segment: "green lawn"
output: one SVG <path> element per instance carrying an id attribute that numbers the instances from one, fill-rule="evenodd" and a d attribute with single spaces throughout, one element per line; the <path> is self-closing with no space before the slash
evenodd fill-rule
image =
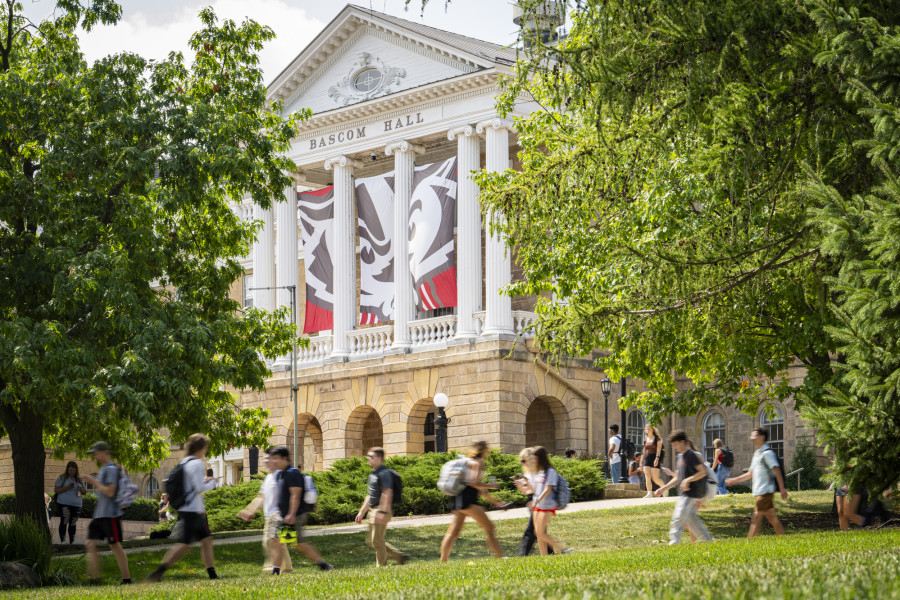
<path id="1" fill-rule="evenodd" d="M 389 540 L 414 558 L 408 565 L 375 570 L 372 552 L 365 546 L 363 534 L 323 536 L 311 540 L 338 569 L 324 574 L 294 553 L 295 574 L 278 578 L 263 575 L 259 543 L 224 545 L 216 548 L 217 569 L 222 579 L 212 583 L 206 577 L 197 549 L 169 572 L 163 584 L 128 587 L 49 588 L 29 593 L 15 592 L 17 598 L 106 598 L 114 596 L 141 598 L 500 598 L 629 598 L 686 598 L 709 599 L 808 598 L 813 599 L 900 598 L 900 530 L 837 532 L 836 517 L 829 515 L 832 495 L 822 492 L 805 492 L 777 505 L 790 533 L 782 538 L 767 534 L 751 542 L 745 539 L 751 499 L 744 496 L 718 499 L 700 512 L 717 542 L 669 548 L 666 544 L 671 503 L 647 507 L 563 514 L 554 520 L 552 530 L 565 544 L 576 546 L 576 554 L 558 557 L 499 560 L 489 558 L 482 533 L 473 524 L 466 527 L 447 566 L 437 561 L 443 527 L 417 527 L 389 532 Z M 498 533 L 506 553 L 514 555 L 525 522 L 517 520 L 498 522 Z M 161 555 L 157 550 L 129 555 L 133 576 L 141 580 L 155 567 Z M 113 558 L 104 558 L 104 572 L 111 584 L 119 577 Z M 83 560 L 75 563 L 83 573 Z"/>

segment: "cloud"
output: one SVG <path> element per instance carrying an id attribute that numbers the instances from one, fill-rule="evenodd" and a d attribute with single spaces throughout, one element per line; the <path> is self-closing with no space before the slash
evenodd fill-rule
<path id="1" fill-rule="evenodd" d="M 195 5 L 181 8 L 171 13 L 167 19 L 160 19 L 159 13 L 148 13 L 144 11 L 127 11 L 120 22 L 110 27 L 98 27 L 80 36 L 82 49 L 87 59 L 92 61 L 108 55 L 125 51 L 133 52 L 146 58 L 162 60 L 172 51 L 182 51 L 189 61 L 188 42 L 191 35 L 201 27 L 198 15 L 199 6 Z M 291 6 L 284 0 L 211 0 L 203 4 L 211 6 L 219 19 L 232 19 L 239 22 L 248 17 L 273 29 L 277 37 L 266 45 L 259 55 L 265 82 L 271 81 L 324 27 L 325 23 L 308 15 L 305 9 Z"/>

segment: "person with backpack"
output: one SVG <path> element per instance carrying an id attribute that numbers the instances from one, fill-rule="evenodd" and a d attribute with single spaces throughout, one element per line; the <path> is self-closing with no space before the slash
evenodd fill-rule
<path id="1" fill-rule="evenodd" d="M 677 430 L 670 435 L 669 442 L 673 450 L 677 455 L 676 463 L 677 467 L 676 477 L 654 493 L 660 498 L 668 489 L 678 485 L 679 495 L 670 524 L 669 534 L 670 538 L 669 545 L 679 544 L 684 528 L 690 532 L 692 541 L 699 538 L 710 542 L 712 538 L 698 514 L 699 505 L 706 499 L 709 473 L 699 454 L 695 451 L 684 430 Z"/>
<path id="2" fill-rule="evenodd" d="M 385 451 L 380 447 L 372 447 L 366 454 L 367 461 L 372 470 L 367 479 L 368 492 L 354 521 L 359 524 L 369 514 L 367 533 L 367 544 L 375 550 L 377 567 L 387 566 L 388 557 L 400 564 L 404 564 L 409 560 L 409 556 L 401 552 L 385 540 L 387 526 L 393 516 L 392 507 L 400 502 L 401 490 L 399 484 L 399 476 L 384 465 Z"/>
<path id="3" fill-rule="evenodd" d="M 204 460 L 209 449 L 209 437 L 200 433 L 191 434 L 185 449 L 185 457 L 170 474 L 166 490 L 169 495 L 170 505 L 178 511 L 178 519 L 184 524 L 180 540 L 167 552 L 158 568 L 147 577 L 148 582 L 159 582 L 166 571 L 189 551 L 193 542 L 198 540 L 201 544 L 201 557 L 210 580 L 218 579 L 214 564 L 213 540 L 208 522 L 203 494 L 215 488 L 215 480 L 205 474 Z M 170 482 L 177 484 L 171 486 Z"/>
<path id="4" fill-rule="evenodd" d="M 714 439 L 713 444 L 715 449 L 713 459 L 713 467 L 717 477 L 717 492 L 720 496 L 728 494 L 725 482 L 726 479 L 730 477 L 731 472 L 734 462 L 734 457 L 733 453 L 721 439 Z"/>
<path id="5" fill-rule="evenodd" d="M 278 508 L 279 497 L 277 480 L 280 470 L 273 469 L 270 452 L 274 448 L 270 448 L 264 451 L 262 459 L 263 468 L 268 471 L 261 485 L 259 494 L 243 510 L 238 513 L 238 517 L 249 522 L 261 507 L 264 512 L 264 523 L 262 541 L 264 557 L 263 571 L 273 575 L 293 572 L 292 560 L 289 553 L 278 537 L 278 529 L 281 525 L 281 517 Z M 280 568 L 277 573 L 274 569 L 274 561 L 276 556 L 281 556 Z"/>
<path id="6" fill-rule="evenodd" d="M 541 555 L 546 556 L 551 547 L 555 553 L 570 553 L 572 549 L 563 549 L 559 542 L 548 533 L 549 523 L 559 507 L 556 494 L 556 489 L 560 480 L 557 471 L 551 466 L 547 450 L 541 446 L 535 446 L 527 460 L 529 469 L 527 477 L 527 483 L 520 487 L 521 493 L 533 495 L 533 518 L 535 532 Z"/>
<path id="7" fill-rule="evenodd" d="M 763 517 L 767 518 L 777 535 L 784 535 L 785 531 L 777 516 L 774 505 L 774 495 L 776 490 L 780 490 L 781 497 L 786 501 L 788 496 L 778 458 L 767 442 L 768 433 L 765 428 L 760 427 L 753 430 L 750 435 L 750 439 L 756 449 L 748 472 L 740 476 L 726 479 L 726 485 L 735 485 L 752 479 L 752 493 L 755 498 L 755 506 L 747 538 L 755 537 L 760 531 Z"/>
<path id="8" fill-rule="evenodd" d="M 492 522 L 488 517 L 484 508 L 477 503 L 479 494 L 498 508 L 509 507 L 492 498 L 489 492 L 500 487 L 495 483 L 485 483 L 481 481 L 484 471 L 484 459 L 490 452 L 488 444 L 483 441 L 478 441 L 471 446 L 466 458 L 459 460 L 464 462 L 464 467 L 461 471 L 462 486 L 460 490 L 453 494 L 452 507 L 453 519 L 441 543 L 440 552 L 440 562 L 447 562 L 454 544 L 463 528 L 467 517 L 472 518 L 486 533 L 488 546 L 496 558 L 504 557 Z"/>
<path id="9" fill-rule="evenodd" d="M 100 441 L 93 443 L 88 452 L 101 467 L 97 477 L 85 475 L 84 480 L 93 485 L 97 493 L 93 518 L 89 524 L 86 546 L 88 579 L 93 583 L 100 583 L 100 564 L 97 546 L 99 541 L 106 539 L 116 559 L 122 579 L 121 584 L 132 584 L 129 568 L 128 559 L 121 544 L 122 538 L 121 518 L 123 511 L 116 501 L 120 476 L 120 468 L 111 460 L 110 445 L 105 442 Z"/>
<path id="10" fill-rule="evenodd" d="M 275 446 L 268 450 L 272 468 L 279 471 L 276 481 L 278 485 L 278 509 L 281 516 L 280 530 L 289 529 L 296 533 L 296 548 L 322 570 L 332 570 L 333 566 L 324 560 L 315 547 L 305 541 L 304 530 L 309 514 L 315 508 L 316 491 L 309 477 L 296 468 L 291 466 L 290 454 L 287 446 Z M 280 557 L 273 557 L 273 574 L 280 573 L 281 564 Z"/>
<path id="11" fill-rule="evenodd" d="M 622 443 L 622 437 L 619 433 L 619 427 L 616 423 L 609 427 L 609 433 L 610 437 L 608 443 L 607 459 L 610 467 L 610 479 L 612 483 L 619 483 L 621 475 L 621 471 L 623 464 L 621 453 Z"/>

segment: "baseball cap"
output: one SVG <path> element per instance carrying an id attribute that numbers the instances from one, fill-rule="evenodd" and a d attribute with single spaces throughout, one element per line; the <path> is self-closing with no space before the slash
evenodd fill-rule
<path id="1" fill-rule="evenodd" d="M 111 446 L 107 443 L 102 441 L 98 441 L 93 443 L 88 451 L 88 454 L 92 454 L 98 451 L 111 450 Z"/>

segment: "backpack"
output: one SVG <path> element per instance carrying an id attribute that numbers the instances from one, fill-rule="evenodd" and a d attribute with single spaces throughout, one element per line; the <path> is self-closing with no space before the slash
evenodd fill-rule
<path id="1" fill-rule="evenodd" d="M 561 510 L 566 508 L 570 502 L 571 498 L 571 490 L 566 479 L 561 476 L 557 470 L 558 481 L 555 487 L 554 492 L 556 496 L 557 505 L 557 509 Z"/>
<path id="2" fill-rule="evenodd" d="M 723 466 L 730 469 L 734 466 L 734 456 L 733 452 L 726 445 L 725 448 L 721 450 L 721 457 Z"/>
<path id="3" fill-rule="evenodd" d="M 620 439 L 620 446 L 619 453 L 623 458 L 623 462 L 628 460 L 633 459 L 636 452 L 636 448 L 634 443 L 631 439 L 625 438 L 619 435 Z"/>
<path id="4" fill-rule="evenodd" d="M 706 471 L 706 476 L 705 480 L 706 484 L 705 496 L 701 499 L 705 502 L 715 498 L 717 494 L 718 484 L 718 479 L 716 474 L 708 464 L 703 459 L 703 455 L 696 451 L 696 455 L 703 465 Z"/>
<path id="5" fill-rule="evenodd" d="M 122 469 L 117 467 L 119 475 L 117 485 L 115 501 L 121 510 L 132 505 L 138 494 L 138 487 L 133 483 L 130 480 Z"/>
<path id="6" fill-rule="evenodd" d="M 168 478 L 163 481 L 164 490 L 168 494 L 169 504 L 176 511 L 187 505 L 189 501 L 187 489 L 186 490 L 185 465 L 197 457 L 189 457 L 187 461 L 178 464 L 169 474 Z"/>
<path id="7" fill-rule="evenodd" d="M 448 496 L 456 496 L 465 488 L 465 476 L 468 465 L 469 459 L 461 456 L 458 458 L 447 462 L 442 466 L 437 484 L 437 488 L 444 494 Z"/>
<path id="8" fill-rule="evenodd" d="M 299 510 L 300 514 L 312 512 L 316 509 L 316 505 L 318 497 L 318 493 L 317 488 L 311 476 L 301 473 L 304 483 L 304 489 L 300 501 L 300 506 Z"/>
<path id="9" fill-rule="evenodd" d="M 388 469 L 392 477 L 392 487 L 393 491 L 392 500 L 392 507 L 401 504 L 403 489 L 403 481 L 396 471 Z"/>
<path id="10" fill-rule="evenodd" d="M 786 474 L 787 474 L 782 461 L 777 454 L 770 446 L 769 450 L 774 456 L 776 460 L 777 465 L 782 475 L 782 482 L 783 484 L 781 488 L 779 488 L 777 479 L 775 475 L 774 471 L 770 471 L 770 477 L 774 482 L 776 486 L 776 491 L 779 492 L 786 491 Z"/>

